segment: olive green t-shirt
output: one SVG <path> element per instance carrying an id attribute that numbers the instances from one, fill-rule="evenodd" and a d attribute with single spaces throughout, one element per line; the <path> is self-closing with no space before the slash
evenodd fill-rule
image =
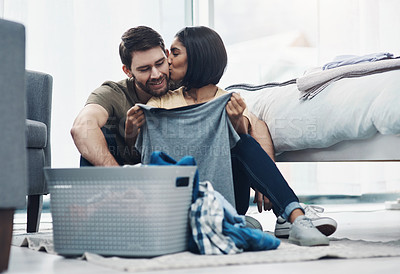
<path id="1" fill-rule="evenodd" d="M 130 148 L 126 145 L 124 136 L 126 115 L 127 111 L 139 101 L 136 91 L 133 79 L 126 79 L 117 82 L 109 81 L 104 82 L 101 86 L 92 92 L 87 99 L 86 104 L 97 104 L 105 108 L 108 113 L 109 117 L 105 126 L 108 129 L 112 132 L 112 136 L 108 137 L 115 137 L 117 148 L 110 148 L 110 150 L 114 149 L 118 156 L 123 160 L 124 164 L 135 164 L 140 162 L 140 155 L 135 148 Z"/>

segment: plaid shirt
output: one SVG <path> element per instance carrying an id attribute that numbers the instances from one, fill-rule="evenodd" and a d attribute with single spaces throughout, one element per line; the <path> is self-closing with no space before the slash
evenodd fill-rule
<path id="1" fill-rule="evenodd" d="M 199 183 L 199 188 L 198 197 L 191 207 L 190 216 L 190 221 L 192 229 L 193 238 L 199 249 L 200 254 L 212 255 L 225 254 L 234 254 L 244 251 L 241 249 L 237 248 L 234 241 L 229 237 L 224 235 L 223 231 L 224 209 L 220 202 L 215 195 L 214 190 L 211 183 L 207 181 Z"/>

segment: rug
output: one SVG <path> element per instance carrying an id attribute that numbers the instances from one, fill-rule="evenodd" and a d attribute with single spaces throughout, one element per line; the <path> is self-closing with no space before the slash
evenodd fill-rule
<path id="1" fill-rule="evenodd" d="M 307 247 L 303 247 L 288 243 L 287 240 L 282 240 L 281 245 L 275 250 L 255 252 L 248 252 L 232 255 L 198 255 L 188 252 L 184 252 L 156 257 L 151 259 L 135 258 L 105 257 L 91 253 L 85 253 L 78 259 L 84 259 L 91 263 L 121 271 L 131 272 L 148 271 L 165 270 L 189 268 L 212 267 L 235 265 L 293 262 L 316 260 L 330 258 L 351 259 L 381 257 L 400 257 L 400 240 L 387 242 L 375 242 L 358 240 L 330 238 L 330 246 Z M 55 254 L 52 237 L 52 233 L 33 233 L 14 235 L 12 245 L 26 247 L 31 249 Z"/>

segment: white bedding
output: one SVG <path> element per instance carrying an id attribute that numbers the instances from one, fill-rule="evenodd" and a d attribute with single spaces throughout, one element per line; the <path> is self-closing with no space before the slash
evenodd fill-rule
<path id="1" fill-rule="evenodd" d="M 237 89 L 229 91 L 238 92 L 244 97 L 250 111 L 267 123 L 274 145 L 276 153 L 311 148 L 319 148 L 328 147 L 344 140 L 361 139 L 369 138 L 377 132 L 384 134 L 400 134 L 400 70 L 385 72 L 361 77 L 341 79 L 333 83 L 311 100 L 303 101 L 298 99 L 300 92 L 295 84 L 279 87 L 266 88 L 258 91 L 248 91 Z"/>

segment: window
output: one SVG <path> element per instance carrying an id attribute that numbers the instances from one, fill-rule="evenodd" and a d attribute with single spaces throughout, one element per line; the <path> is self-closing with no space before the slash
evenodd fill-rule
<path id="1" fill-rule="evenodd" d="M 400 9 L 400 1 L 390 0 L 289 0 L 285 1 L 275 0 L 250 0 L 244 1 L 214 0 L 212 10 L 214 15 L 213 26 L 223 39 L 228 50 L 228 65 L 227 70 L 220 83 L 221 88 L 240 83 L 259 84 L 291 80 L 303 74 L 305 70 L 331 61 L 335 56 L 343 54 L 354 54 L 358 55 L 381 51 L 399 54 L 398 49 L 400 45 L 400 33 L 391 31 L 400 27 L 400 18 L 397 14 Z M 399 187 L 394 182 L 399 182 L 399 175 L 395 180 L 394 172 L 399 168 L 399 163 L 299 163 L 295 164 L 278 163 L 279 168 L 299 195 L 343 194 L 354 195 L 399 191 Z"/>
<path id="2" fill-rule="evenodd" d="M 0 13 L 3 9 L 4 18 L 23 23 L 26 29 L 26 68 L 49 73 L 54 77 L 53 88 L 52 122 L 52 167 L 67 167 L 79 165 L 79 154 L 70 136 L 70 131 L 73 121 L 83 106 L 90 92 L 107 80 L 117 81 L 126 78 L 121 69 L 122 65 L 119 58 L 118 47 L 121 35 L 131 27 L 139 25 L 147 25 L 157 30 L 165 38 L 166 47 L 170 44 L 176 32 L 185 26 L 185 14 L 186 0 L 47 0 L 0 0 Z"/>

